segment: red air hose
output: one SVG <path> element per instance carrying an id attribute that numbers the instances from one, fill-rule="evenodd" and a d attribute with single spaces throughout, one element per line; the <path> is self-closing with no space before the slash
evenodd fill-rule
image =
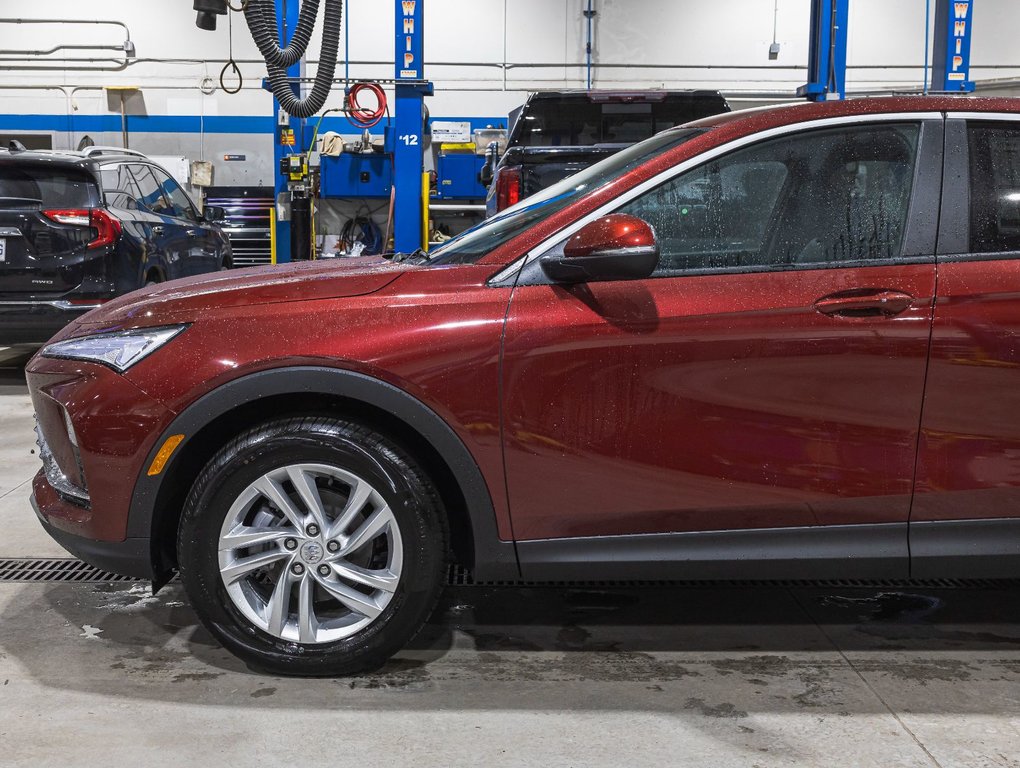
<path id="1" fill-rule="evenodd" d="M 360 128 L 370 128 L 376 125 L 386 113 L 387 101 L 385 93 L 379 84 L 368 82 L 360 82 L 353 85 L 347 93 L 345 101 L 345 111 L 351 123 Z M 369 108 L 362 106 L 359 102 L 359 97 L 365 90 L 374 94 L 377 104 L 375 108 Z"/>

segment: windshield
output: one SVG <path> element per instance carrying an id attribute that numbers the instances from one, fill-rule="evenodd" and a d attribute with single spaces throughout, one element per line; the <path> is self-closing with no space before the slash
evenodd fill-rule
<path id="1" fill-rule="evenodd" d="M 533 225 L 546 219 L 592 191 L 620 177 L 649 159 L 673 148 L 704 132 L 705 129 L 681 129 L 660 134 L 623 150 L 508 208 L 496 216 L 466 231 L 429 253 L 428 265 L 473 263 Z"/>

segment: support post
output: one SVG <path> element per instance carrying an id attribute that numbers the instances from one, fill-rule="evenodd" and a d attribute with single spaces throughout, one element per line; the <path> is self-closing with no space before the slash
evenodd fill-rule
<path id="1" fill-rule="evenodd" d="M 422 237 L 423 202 L 421 177 L 424 169 L 423 155 L 424 143 L 424 97 L 432 95 L 434 86 L 424 78 L 423 46 L 423 0 L 396 0 L 395 25 L 395 81 L 394 202 L 394 251 L 408 253 L 427 246 Z"/>
<path id="2" fill-rule="evenodd" d="M 282 160 L 286 156 L 302 150 L 304 137 L 303 120 L 286 116 L 275 97 L 273 101 L 274 115 L 274 188 L 277 207 L 282 203 L 289 203 L 287 177 L 280 172 Z M 300 10 L 300 0 L 275 0 L 278 30 L 282 48 L 286 46 L 296 28 Z M 276 225 L 276 261 L 280 263 L 289 262 L 291 258 L 291 235 L 289 219 L 280 218 Z M 303 76 L 304 66 L 303 60 L 286 69 L 289 78 L 299 78 Z M 300 84 L 295 81 L 291 86 L 295 94 L 300 97 Z M 292 136 L 295 144 L 284 143 L 289 141 Z"/>
<path id="3" fill-rule="evenodd" d="M 849 0 L 811 0 L 811 16 L 808 82 L 797 90 L 797 94 L 814 101 L 845 99 L 846 92 L 845 79 L 846 75 L 847 37 L 849 10 Z"/>
<path id="4" fill-rule="evenodd" d="M 937 0 L 932 61 L 933 75 L 933 89 L 951 92 L 970 92 L 974 90 L 975 84 L 970 78 L 970 48 L 974 0 Z"/>

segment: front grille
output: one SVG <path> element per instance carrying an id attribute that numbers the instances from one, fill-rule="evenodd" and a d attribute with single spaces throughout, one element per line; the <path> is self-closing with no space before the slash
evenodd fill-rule
<path id="1" fill-rule="evenodd" d="M 60 468 L 51 451 L 36 418 L 35 428 L 36 440 L 47 481 L 60 496 L 79 505 L 89 506 L 90 498 L 88 493 L 71 482 Z"/>

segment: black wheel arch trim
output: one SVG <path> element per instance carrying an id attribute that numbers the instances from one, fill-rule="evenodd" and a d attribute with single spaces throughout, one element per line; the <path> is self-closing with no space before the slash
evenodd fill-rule
<path id="1" fill-rule="evenodd" d="M 248 374 L 228 382 L 205 394 L 181 412 L 162 433 L 147 456 L 133 492 L 129 512 L 127 537 L 152 537 L 155 506 L 162 484 L 172 473 L 173 464 L 187 449 L 189 443 L 200 430 L 217 418 L 244 404 L 279 395 L 305 396 L 312 394 L 341 397 L 379 408 L 401 421 L 428 441 L 447 464 L 463 495 L 471 524 L 474 555 L 472 571 L 487 579 L 514 579 L 520 577 L 515 543 L 499 539 L 494 508 L 488 487 L 476 462 L 464 443 L 443 418 L 419 399 L 385 381 L 345 369 L 309 366 L 287 366 Z M 168 436 L 183 433 L 185 438 L 164 470 L 151 478 L 145 472 Z M 152 541 L 154 562 L 156 541 Z"/>

